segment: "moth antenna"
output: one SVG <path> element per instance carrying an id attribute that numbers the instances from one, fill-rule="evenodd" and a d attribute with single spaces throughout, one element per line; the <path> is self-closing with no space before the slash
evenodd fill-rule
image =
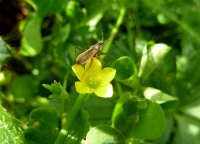
<path id="1" fill-rule="evenodd" d="M 76 49 L 81 50 L 83 50 L 77 46 L 75 46 L 75 56 L 77 56 L 77 54 Z"/>
<path id="2" fill-rule="evenodd" d="M 101 28 L 102 40 L 102 42 L 104 38 L 102 29 Z"/>

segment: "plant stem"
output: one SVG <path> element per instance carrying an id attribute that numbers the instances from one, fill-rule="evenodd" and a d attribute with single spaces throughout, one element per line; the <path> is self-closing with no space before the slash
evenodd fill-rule
<path id="1" fill-rule="evenodd" d="M 60 132 L 59 133 L 59 134 L 55 143 L 56 144 L 62 144 L 64 143 L 67 136 L 70 130 L 72 124 L 77 114 L 82 106 L 88 98 L 89 96 L 89 94 L 79 94 L 79 95 L 76 101 L 70 114 L 69 117 L 66 122 L 63 126 Z"/>
<path id="2" fill-rule="evenodd" d="M 63 125 L 66 120 L 66 115 L 64 114 L 65 112 L 66 99 L 62 98 L 64 99 L 61 99 L 61 125 Z M 65 75 L 63 82 L 63 88 L 66 89 L 67 87 L 67 82 L 69 73 L 68 71 Z"/>
<path id="3" fill-rule="evenodd" d="M 120 97 L 124 96 L 123 95 L 123 93 L 120 83 L 117 81 L 115 81 L 115 82 L 117 89 L 118 92 Z"/>
<path id="4" fill-rule="evenodd" d="M 119 27 L 122 23 L 123 18 L 125 14 L 125 8 L 123 7 L 120 12 L 120 14 L 114 27 L 111 32 L 107 42 L 106 43 L 102 51 L 102 52 L 106 52 L 104 53 L 108 52 L 108 51 L 113 40 L 115 36 L 118 31 Z M 104 57 L 103 54 L 102 57 Z"/>

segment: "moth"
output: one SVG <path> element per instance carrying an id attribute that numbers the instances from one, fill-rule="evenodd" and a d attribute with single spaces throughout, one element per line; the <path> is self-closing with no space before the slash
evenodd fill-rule
<path id="1" fill-rule="evenodd" d="M 84 64 L 93 57 L 96 56 L 94 57 L 98 57 L 98 55 L 105 54 L 107 54 L 99 51 L 101 50 L 103 43 L 104 45 L 104 41 L 99 41 L 98 43 L 92 46 L 88 49 L 79 55 L 78 56 L 76 59 L 76 63 L 81 65 Z"/>
<path id="2" fill-rule="evenodd" d="M 100 55 L 104 55 L 107 53 L 101 52 L 100 51 L 101 49 L 103 44 L 104 44 L 105 41 L 103 41 L 103 34 L 101 31 L 102 35 L 102 40 L 100 41 L 96 44 L 89 47 L 90 48 L 84 51 L 84 52 L 79 55 L 78 56 L 76 59 L 76 64 L 84 65 L 82 64 L 84 64 L 93 57 L 96 57 L 101 60 L 98 56 Z"/>

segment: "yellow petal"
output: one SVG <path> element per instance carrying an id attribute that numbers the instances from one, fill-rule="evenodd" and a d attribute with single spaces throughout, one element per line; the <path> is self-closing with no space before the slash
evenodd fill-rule
<path id="1" fill-rule="evenodd" d="M 88 83 L 92 76 L 93 78 L 96 77 L 97 79 L 97 76 L 101 71 L 102 66 L 98 59 L 97 60 L 94 56 L 92 59 L 87 62 L 85 67 L 85 71 L 82 77 L 82 80 L 84 83 Z M 99 81 L 92 81 L 95 83 L 99 83 Z"/>
<path id="2" fill-rule="evenodd" d="M 77 92 L 80 93 L 92 93 L 94 90 L 89 87 L 85 84 L 80 82 L 75 82 L 75 87 Z"/>
<path id="3" fill-rule="evenodd" d="M 115 76 L 116 72 L 116 70 L 112 68 L 105 68 L 99 73 L 98 78 L 101 79 L 101 83 L 100 81 L 101 85 L 106 84 L 112 81 L 112 80 Z"/>
<path id="4" fill-rule="evenodd" d="M 86 63 L 85 70 L 88 74 L 88 72 L 91 73 L 91 72 L 94 73 L 99 73 L 100 72 L 102 68 L 102 64 L 101 63 L 97 58 L 94 57 L 92 58 Z"/>
<path id="5" fill-rule="evenodd" d="M 108 97 L 112 97 L 113 93 L 113 88 L 111 84 L 109 83 L 106 85 L 100 86 L 94 90 L 94 93 L 98 96 L 108 98 Z"/>
<path id="6" fill-rule="evenodd" d="M 82 75 L 83 75 L 85 71 L 83 67 L 80 65 L 76 64 L 72 66 L 72 69 L 80 81 L 81 81 Z"/>

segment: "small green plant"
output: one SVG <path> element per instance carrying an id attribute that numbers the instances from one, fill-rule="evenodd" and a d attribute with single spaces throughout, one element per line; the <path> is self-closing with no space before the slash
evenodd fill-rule
<path id="1" fill-rule="evenodd" d="M 54 0 L 38 0 L 12 1 L 0 0 L 0 110 L 0 143 L 19 144 L 103 144 L 144 144 L 148 143 L 157 144 L 180 144 L 200 143 L 200 119 L 199 115 L 200 91 L 200 68 L 199 64 L 200 38 L 200 6 L 198 0 L 190 1 L 177 0 L 169 1 L 158 0 L 154 1 L 144 0 L 107 1 L 91 0 L 80 1 Z M 76 54 L 75 47 L 80 47 L 84 50 Z"/>
<path id="2" fill-rule="evenodd" d="M 113 68 L 106 68 L 102 69 L 102 64 L 98 59 L 94 58 L 90 59 L 86 64 L 84 69 L 81 65 L 76 64 L 71 67 L 79 80 L 79 81 L 75 83 L 76 92 L 80 93 L 64 125 L 63 124 L 56 140 L 56 136 L 58 131 L 54 133 L 55 135 L 50 137 L 55 138 L 57 144 L 66 142 L 70 143 L 72 141 L 80 142 L 86 135 L 86 143 L 130 143 L 140 139 L 154 139 L 158 137 L 163 133 L 165 126 L 165 117 L 161 106 L 170 109 L 176 107 L 178 103 L 177 99 L 158 90 L 152 88 L 144 87 L 143 82 L 151 73 L 161 59 L 169 52 L 170 48 L 164 44 L 153 44 L 151 43 L 146 46 L 144 50 L 140 68 L 138 73 L 135 65 L 131 58 L 127 57 L 122 57 L 112 63 Z M 86 111 L 81 116 L 82 107 L 92 92 L 101 97 L 111 97 L 113 94 L 113 88 L 110 82 L 114 77 L 116 72 L 116 79 L 133 88 L 133 92 L 126 93 L 120 97 L 114 108 L 112 116 L 112 126 L 104 125 L 100 125 L 95 127 L 88 132 L 89 128 L 88 121 L 87 122 L 88 115 Z M 69 101 L 70 100 L 68 94 L 60 84 L 55 81 L 53 85 L 43 85 L 51 91 L 56 98 L 62 98 L 64 101 L 64 94 Z M 79 127 L 80 129 L 82 127 L 86 129 L 79 131 L 75 124 L 79 124 L 80 119 L 85 119 Z M 137 91 L 144 91 L 144 98 L 137 97 Z M 56 129 L 53 126 L 51 130 Z"/>

